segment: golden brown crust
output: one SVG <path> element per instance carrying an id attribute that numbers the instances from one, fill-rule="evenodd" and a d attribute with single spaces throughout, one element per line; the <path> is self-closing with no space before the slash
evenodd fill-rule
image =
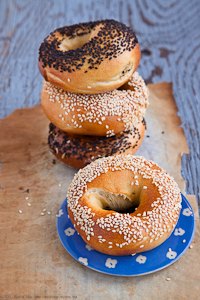
<path id="1" fill-rule="evenodd" d="M 72 93 L 83 94 L 93 94 L 104 93 L 118 88 L 124 84 L 132 75 L 137 68 L 139 64 L 140 58 L 140 48 L 138 43 L 130 53 L 126 52 L 118 58 L 110 62 L 109 59 L 104 60 L 98 68 L 98 70 L 92 70 L 85 74 L 83 70 L 79 70 L 75 72 L 70 74 L 65 72 L 61 73 L 57 70 L 47 67 L 44 70 L 40 61 L 39 64 L 39 68 L 41 73 L 45 79 L 54 85 Z M 120 78 L 120 74 L 130 65 L 130 69 L 126 76 Z"/>
<path id="2" fill-rule="evenodd" d="M 77 169 L 82 168 L 98 158 L 113 155 L 117 155 L 122 153 L 127 154 L 133 154 L 137 151 L 141 144 L 143 140 L 145 131 L 145 120 L 131 130 L 115 136 L 106 138 L 107 137 L 83 136 L 70 135 L 60 130 L 51 123 L 50 125 L 49 134 L 48 140 L 49 146 L 53 154 L 60 160 L 67 165 Z"/>
<path id="3" fill-rule="evenodd" d="M 65 90 L 73 93 L 92 94 L 106 92 L 117 88 L 124 84 L 138 67 L 140 59 L 140 48 L 136 37 L 133 31 L 123 24 L 112 20 L 101 21 L 74 25 L 57 29 L 46 38 L 40 47 L 39 56 L 39 68 L 41 73 L 46 80 L 59 87 Z"/>
<path id="4" fill-rule="evenodd" d="M 111 136 L 129 130 L 134 126 L 141 122 L 144 116 L 148 102 L 148 90 L 142 78 L 135 72 L 124 88 L 103 94 L 93 95 L 79 95 L 70 93 L 55 87 L 49 83 L 45 82 L 43 88 L 41 96 L 41 102 L 44 112 L 52 123 L 62 130 L 71 134 L 102 136 Z"/>
<path id="5" fill-rule="evenodd" d="M 76 229 L 83 239 L 87 243 L 96 250 L 111 255 L 127 255 L 152 249 L 164 242 L 170 235 L 174 228 L 178 220 L 181 204 L 181 198 L 179 189 L 173 178 L 168 175 L 164 170 L 154 163 L 138 156 L 128 155 L 118 155 L 97 160 L 83 169 L 76 174 L 68 190 L 68 211 L 70 218 Z M 130 209 L 133 204 L 138 208 L 131 212 L 127 213 L 127 209 Z"/>

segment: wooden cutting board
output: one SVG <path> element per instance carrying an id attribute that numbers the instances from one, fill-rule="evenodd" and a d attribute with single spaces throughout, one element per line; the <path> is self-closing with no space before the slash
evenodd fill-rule
<path id="1" fill-rule="evenodd" d="M 194 197 L 188 197 L 195 211 L 195 216 L 198 224 L 193 245 L 178 262 L 166 269 L 151 275 L 134 278 L 118 278 L 97 273 L 79 264 L 64 250 L 59 241 L 56 230 L 56 213 L 61 203 L 65 197 L 67 188 L 76 171 L 56 161 L 48 149 L 47 141 L 48 127 L 48 122 L 40 106 L 34 107 L 35 108 L 18 110 L 8 117 L 0 121 L 0 226 L 1 230 L 0 243 L 1 270 L 0 277 L 0 299 L 113 299 L 198 299 L 200 292 L 199 282 L 200 278 L 200 270 L 198 249 L 200 245 L 198 211 Z M 150 95 L 150 105 L 146 117 L 148 129 L 143 144 L 138 153 L 157 162 L 169 172 L 175 178 L 183 192 L 185 184 L 181 176 L 181 154 L 188 151 L 185 138 L 181 128 L 171 90 L 171 84 L 164 84 L 149 85 Z M 168 282 L 166 278 L 172 279 Z"/>

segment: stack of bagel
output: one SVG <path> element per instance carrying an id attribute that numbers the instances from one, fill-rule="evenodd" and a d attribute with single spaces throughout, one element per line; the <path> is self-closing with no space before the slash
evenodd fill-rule
<path id="1" fill-rule="evenodd" d="M 145 131 L 145 123 L 144 118 L 148 103 L 148 92 L 144 81 L 136 71 L 140 61 L 140 49 L 137 38 L 132 30 L 123 24 L 113 20 L 104 20 L 59 28 L 46 37 L 40 47 L 39 54 L 39 68 L 45 80 L 41 95 L 41 102 L 44 111 L 50 121 L 48 142 L 51 150 L 56 157 L 68 165 L 77 168 L 81 168 L 75 176 L 69 187 L 67 195 L 68 214 L 72 223 L 85 242 L 91 247 L 96 250 L 109 255 L 128 255 L 153 249 L 162 243 L 169 237 L 177 222 L 180 213 L 181 203 L 180 191 L 173 178 L 168 175 L 165 171 L 153 162 L 141 157 L 133 155 L 141 144 Z"/>
<path id="2" fill-rule="evenodd" d="M 68 165 L 75 168 L 81 168 L 98 158 L 124 153 L 133 155 L 141 144 L 145 130 L 145 122 L 144 117 L 148 102 L 148 92 L 144 81 L 136 71 L 140 61 L 140 48 L 134 32 L 127 26 L 114 20 L 105 20 L 68 26 L 57 29 L 44 39 L 39 50 L 39 69 L 45 80 L 43 86 L 41 96 L 41 103 L 44 111 L 50 121 L 48 142 L 50 149 L 56 157 Z"/>

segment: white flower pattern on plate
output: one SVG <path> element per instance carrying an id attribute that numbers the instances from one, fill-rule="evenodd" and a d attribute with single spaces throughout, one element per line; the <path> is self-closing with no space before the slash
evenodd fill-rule
<path id="1" fill-rule="evenodd" d="M 79 262 L 86 266 L 88 265 L 88 259 L 87 258 L 79 257 L 78 260 Z"/>
<path id="2" fill-rule="evenodd" d="M 192 215 L 192 211 L 188 208 L 185 208 L 182 213 L 184 216 L 191 216 Z"/>
<path id="3" fill-rule="evenodd" d="M 57 217 L 61 217 L 64 213 L 63 214 L 63 209 L 59 209 L 59 211 L 57 215 L 55 216 Z"/>
<path id="4" fill-rule="evenodd" d="M 174 232 L 175 237 L 176 236 L 180 236 L 184 235 L 185 231 L 184 229 L 180 228 L 176 228 Z"/>
<path id="5" fill-rule="evenodd" d="M 105 266 L 109 268 L 115 268 L 117 263 L 117 260 L 115 259 L 107 258 L 106 263 L 105 261 Z"/>
<path id="6" fill-rule="evenodd" d="M 136 262 L 138 262 L 140 264 L 144 264 L 146 262 L 147 258 L 146 256 L 140 255 L 136 258 Z"/>
<path id="7" fill-rule="evenodd" d="M 167 253 L 166 256 L 167 258 L 171 259 L 175 259 L 177 255 L 177 252 L 171 250 L 171 248 L 170 248 Z"/>
<path id="8" fill-rule="evenodd" d="M 75 231 L 72 227 L 68 227 L 68 228 L 64 230 L 64 231 L 67 236 L 71 236 L 74 235 Z"/>
<path id="9" fill-rule="evenodd" d="M 85 247 L 88 251 L 92 251 L 94 249 L 91 247 L 87 244 L 86 243 Z"/>

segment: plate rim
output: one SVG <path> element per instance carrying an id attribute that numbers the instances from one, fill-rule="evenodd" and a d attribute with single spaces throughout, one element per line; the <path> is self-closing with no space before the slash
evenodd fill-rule
<path id="1" fill-rule="evenodd" d="M 100 270 L 93 267 L 89 265 L 85 265 L 82 263 L 75 257 L 73 255 L 66 247 L 63 242 L 59 233 L 58 226 L 58 219 L 60 218 L 56 217 L 56 224 L 57 234 L 61 243 L 63 247 L 70 256 L 78 263 L 83 266 L 99 273 L 104 274 L 109 276 L 124 277 L 136 277 L 143 276 L 158 272 L 166 268 L 167 268 L 173 264 L 183 256 L 186 251 L 187 251 L 193 240 L 196 230 L 196 222 L 194 216 L 194 212 L 192 207 L 190 203 L 185 196 L 181 192 L 182 201 L 185 201 L 188 207 L 192 210 L 193 216 L 193 230 L 190 238 L 187 244 L 187 245 L 181 253 L 174 259 L 166 265 L 163 266 L 154 270 L 145 272 L 138 274 L 129 274 L 129 275 L 121 273 L 119 274 L 115 273 L 111 273 Z M 67 198 L 66 197 L 59 207 L 60 210 Z M 169 239 L 171 235 L 167 238 Z M 100 254 L 104 254 L 100 252 L 99 252 Z M 179 220 L 180 219 L 178 219 L 177 224 Z M 96 249 L 95 251 L 98 252 Z M 174 229 L 176 227 L 175 225 Z M 110 255 L 113 256 L 115 255 Z"/>

